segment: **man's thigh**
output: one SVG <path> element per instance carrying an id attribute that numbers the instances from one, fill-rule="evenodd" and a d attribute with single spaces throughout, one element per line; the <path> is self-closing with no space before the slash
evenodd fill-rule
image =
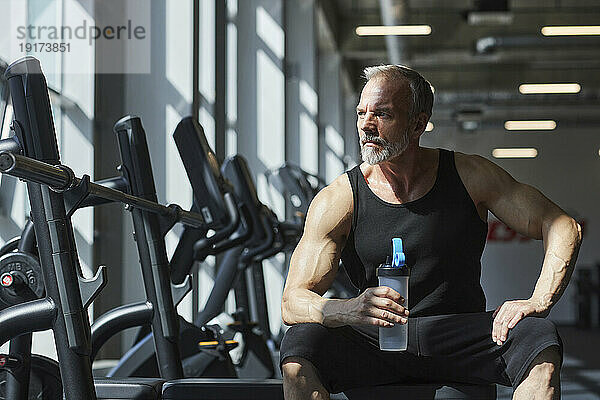
<path id="1" fill-rule="evenodd" d="M 530 317 L 522 319 L 509 333 L 507 340 L 501 347 L 491 340 L 493 316 L 491 311 L 486 312 L 410 318 L 408 328 L 409 336 L 407 352 L 387 352 L 379 350 L 377 340 L 377 329 L 370 329 L 371 334 L 360 333 L 351 327 L 327 328 L 318 324 L 298 324 L 288 330 L 281 346 L 281 363 L 288 356 L 297 356 L 308 360 L 317 368 L 322 384 L 332 392 L 368 385 L 407 382 L 434 382 L 495 383 L 515 387 L 520 383 L 527 368 L 536 355 L 549 346 L 556 345 L 562 350 L 562 343 L 553 323 L 547 319 Z"/>
<path id="2" fill-rule="evenodd" d="M 493 319 L 493 311 L 487 312 L 460 314 L 418 318 L 416 322 L 417 330 L 418 353 L 420 356 L 431 357 L 433 362 L 430 377 L 435 380 L 474 383 L 497 383 L 515 388 L 521 381 L 528 366 L 535 357 L 546 348 L 554 345 L 558 346 L 562 355 L 562 343 L 555 326 L 552 322 L 544 318 L 528 317 L 521 320 L 508 334 L 506 342 L 499 346 L 491 338 Z"/>
<path id="3" fill-rule="evenodd" d="M 320 381 L 330 392 L 335 393 L 357 387 L 408 381 L 421 381 L 427 374 L 427 360 L 418 357 L 410 347 L 407 352 L 386 352 L 379 350 L 376 338 L 369 337 L 348 326 L 336 328 L 328 328 L 321 325 L 311 324 L 297 324 L 288 329 L 281 345 L 280 360 L 281 365 L 289 357 L 299 357 L 310 361 L 317 369 Z"/>

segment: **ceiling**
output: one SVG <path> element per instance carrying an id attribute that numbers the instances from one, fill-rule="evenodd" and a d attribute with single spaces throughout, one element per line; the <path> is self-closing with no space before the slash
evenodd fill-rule
<path id="1" fill-rule="evenodd" d="M 533 118 L 540 118 L 545 114 L 580 124 L 600 124 L 600 36 L 548 37 L 541 35 L 540 28 L 546 25 L 600 25 L 600 0 L 456 0 L 452 1 L 432 0 L 324 0 L 320 3 L 336 47 L 341 53 L 355 90 L 359 91 L 363 83 L 360 78 L 361 71 L 365 66 L 390 62 L 390 51 L 394 52 L 402 64 L 415 68 L 429 80 L 435 88 L 437 117 L 457 120 L 461 114 L 476 115 L 483 121 L 498 118 L 505 110 L 513 115 L 515 111 Z M 360 25 L 382 25 L 382 14 L 397 24 L 427 24 L 433 28 L 429 36 L 392 37 L 386 44 L 386 37 L 358 37 L 354 29 Z M 562 95 L 522 95 L 517 91 L 520 83 L 548 83 L 552 82 L 578 82 L 582 88 L 580 94 Z"/>

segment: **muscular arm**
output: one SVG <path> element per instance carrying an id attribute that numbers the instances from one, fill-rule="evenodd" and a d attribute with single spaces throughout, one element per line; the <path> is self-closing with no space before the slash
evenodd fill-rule
<path id="1" fill-rule="evenodd" d="M 467 189 L 479 210 L 489 210 L 509 227 L 526 236 L 543 240 L 545 254 L 540 275 L 530 298 L 525 300 L 513 300 L 505 302 L 495 310 L 491 335 L 494 342 L 501 346 L 507 339 L 508 333 L 522 318 L 529 316 L 546 316 L 562 295 L 571 277 L 581 242 L 581 227 L 561 209 L 533 187 L 517 182 L 505 171 L 493 163 L 479 156 L 468 156 L 457 153 L 456 164 Z"/>
<path id="2" fill-rule="evenodd" d="M 536 306 L 535 314 L 546 315 L 562 295 L 571 277 L 581 241 L 581 228 L 578 223 L 536 189 L 528 185 L 517 182 L 503 169 L 482 157 L 457 154 L 457 166 L 464 171 L 470 170 L 475 172 L 463 172 L 467 177 L 464 181 L 474 201 L 485 207 L 508 226 L 525 236 L 543 240 L 545 255 L 540 275 L 532 295 L 529 300 Z"/>
<path id="3" fill-rule="evenodd" d="M 331 285 L 337 272 L 342 249 L 350 229 L 352 214 L 352 193 L 346 176 L 342 176 L 319 192 L 312 202 L 308 211 L 303 235 L 291 257 L 290 266 L 283 294 L 282 309 L 282 318 L 286 324 L 293 324 L 307 322 L 313 322 L 337 326 L 339 309 L 342 305 L 343 300 L 324 299 L 322 296 Z M 334 315 L 325 315 L 327 310 Z"/>
<path id="4" fill-rule="evenodd" d="M 366 324 L 380 326 L 391 326 L 395 323 L 405 323 L 408 312 L 400 304 L 404 301 L 398 293 L 388 288 L 381 287 L 368 289 L 355 299 L 328 299 L 321 297 L 331 285 L 337 273 L 341 253 L 351 228 L 353 201 L 352 192 L 347 176 L 342 175 L 326 188 L 322 189 L 312 202 L 308 211 L 303 235 L 291 258 L 289 270 L 284 289 L 282 301 L 282 320 L 289 325 L 300 323 L 319 323 L 329 327 L 333 327 L 351 324 Z"/>

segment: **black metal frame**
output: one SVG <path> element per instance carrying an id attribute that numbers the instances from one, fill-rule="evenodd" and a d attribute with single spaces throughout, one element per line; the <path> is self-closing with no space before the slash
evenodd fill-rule
<path id="1" fill-rule="evenodd" d="M 9 347 L 9 359 L 19 360 L 16 364 L 5 366 L 7 372 L 5 386 L 6 390 L 5 394 L 7 398 L 18 400 L 27 400 L 28 396 L 29 380 L 30 374 L 32 333 L 26 333 L 11 339 Z M 36 244 L 35 233 L 33 223 L 29 219 L 23 229 L 21 235 L 18 239 L 16 250 L 21 253 L 36 254 Z M 23 301 L 33 300 L 29 295 L 25 295 Z"/>
<path id="2" fill-rule="evenodd" d="M 206 228 L 202 214 L 184 211 L 179 207 L 174 205 L 167 207 L 155 203 L 156 196 L 152 175 L 147 173 L 151 168 L 145 136 L 138 117 L 126 117 L 117 123 L 115 127 L 120 146 L 123 168 L 131 187 L 131 192 L 139 197 L 127 194 L 120 191 L 89 182 L 88 177 L 76 178 L 70 170 L 63 166 L 53 166 L 24 156 L 6 152 L 0 153 L 0 170 L 13 176 L 51 186 L 54 190 L 61 191 L 68 190 L 72 195 L 73 210 L 82 204 L 88 193 L 132 205 L 132 214 L 134 221 L 135 233 L 148 298 L 147 303 L 124 306 L 106 314 L 101 318 L 93 340 L 93 355 L 108 338 L 128 327 L 152 323 L 162 378 L 173 379 L 182 376 L 181 365 L 176 341 L 178 332 L 175 305 L 190 288 L 189 281 L 174 287 L 176 299 L 174 303 L 168 272 L 168 264 L 163 235 L 178 221 L 191 224 L 197 228 Z M 233 197 L 225 193 L 224 200 L 229 209 L 235 209 Z"/>
<path id="3" fill-rule="evenodd" d="M 167 213 L 156 213 L 135 209 L 131 209 L 147 298 L 145 302 L 119 307 L 104 314 L 92 325 L 92 359 L 104 343 L 111 337 L 129 327 L 151 325 L 155 350 L 161 377 L 171 380 L 173 376 L 183 376 L 178 341 L 179 332 L 176 306 L 191 289 L 189 270 L 173 283 L 164 243 L 165 236 L 175 222 L 188 215 L 205 218 L 205 223 L 192 228 L 189 224 L 184 227 L 185 240 L 180 240 L 178 257 L 172 260 L 172 268 L 181 270 L 192 257 L 192 246 L 190 239 L 204 237 L 209 228 L 216 229 L 219 234 L 234 228 L 238 220 L 238 214 L 230 190 L 211 161 L 213 157 L 201 127 L 196 121 L 189 117 L 183 119 L 178 125 L 174 137 L 188 145 L 186 149 L 195 149 L 195 154 L 181 154 L 184 165 L 196 173 L 201 170 L 206 172 L 202 179 L 196 176 L 190 180 L 197 197 L 191 212 L 184 212 L 178 207 L 170 206 Z M 156 194 L 146 137 L 139 118 L 129 116 L 118 121 L 115 126 L 122 162 L 121 170 L 129 184 L 128 192 L 155 204 Z M 185 250 L 181 250 L 182 243 L 189 246 Z"/>
<path id="4" fill-rule="evenodd" d="M 139 118 L 129 116 L 118 122 L 115 127 L 123 162 L 123 172 L 133 195 L 120 192 L 123 182 L 116 178 L 105 182 L 107 186 L 90 183 L 88 175 L 78 179 L 69 168 L 61 165 L 46 83 L 38 59 L 26 57 L 12 64 L 6 73 L 16 115 L 12 125 L 15 137 L 0 142 L 0 168 L 2 172 L 27 180 L 27 184 L 38 247 L 47 293 L 45 298 L 16 305 L 0 311 L 0 343 L 34 331 L 53 329 L 66 399 L 96 399 L 91 369 L 92 344 L 90 327 L 86 309 L 104 285 L 105 270 L 101 267 L 95 277 L 89 280 L 82 278 L 70 217 L 75 210 L 83 205 L 98 204 L 108 201 L 118 201 L 130 205 L 136 232 L 136 237 L 149 305 L 130 308 L 126 317 L 105 319 L 106 325 L 99 338 L 104 339 L 123 329 L 122 321 L 137 322 L 151 318 L 156 350 L 162 377 L 168 379 L 181 378 L 183 374 L 178 347 L 178 324 L 170 283 L 164 237 L 167 231 L 178 221 L 199 228 L 207 228 L 202 214 L 184 211 L 177 204 L 166 207 L 157 203 L 149 156 L 145 136 Z M 175 297 L 182 297 L 189 289 L 189 281 L 176 287 Z M 226 194 L 223 199 L 229 210 L 236 207 L 232 196 Z"/>
<path id="5" fill-rule="evenodd" d="M 158 282 L 165 287 L 172 281 L 172 288 L 189 288 L 189 276 L 193 261 L 193 248 L 196 241 L 204 239 L 208 228 L 216 229 L 216 234 L 212 238 L 225 237 L 235 230 L 241 221 L 229 184 L 221 176 L 215 156 L 207 142 L 201 126 L 192 117 L 186 117 L 179 123 L 173 135 L 194 192 L 195 198 L 192 210 L 201 212 L 207 223 L 197 229 L 186 226 L 171 262 L 170 279 L 167 262 L 162 270 L 143 265 L 148 263 L 140 253 L 145 284 L 156 288 Z M 133 136 L 118 133 L 123 164 L 123 172 L 132 178 L 132 192 L 151 200 L 156 197 L 152 174 L 144 171 L 152 171 L 144 135 L 138 134 Z M 153 315 L 147 304 L 136 304 L 122 307 L 103 315 L 92 327 L 93 354 L 95 355 L 98 347 L 109 337 L 110 331 L 117 332 L 134 325 L 132 319 L 139 325 L 147 325 L 142 323 L 144 315 Z M 161 370 L 168 354 L 172 354 L 168 344 L 161 338 L 165 332 L 153 328 L 154 348 L 147 341 L 127 358 L 122 360 L 118 367 L 111 372 L 119 376 L 129 376 L 155 349 Z M 150 252 L 150 255 L 160 255 L 162 262 L 166 262 L 166 253 L 164 249 L 164 236 L 173 224 L 167 217 L 149 215 L 148 218 L 158 218 L 157 229 L 152 240 L 147 240 L 155 246 L 160 243 L 159 247 Z M 178 290 L 174 304 L 178 304 L 188 290 Z M 135 210 L 133 210 L 136 235 L 139 247 L 140 241 L 140 230 L 135 221 Z M 176 320 L 169 329 L 170 335 L 179 335 L 179 329 L 173 330 Z M 163 290 L 158 290 L 158 299 L 167 302 Z M 121 120 L 114 129 L 118 132 L 122 124 Z M 162 345 L 164 349 L 162 360 L 159 349 Z M 156 308 L 149 296 L 147 303 Z M 167 338 L 171 341 L 176 337 L 171 336 Z M 161 371 L 163 378 L 168 377 Z M 147 228 L 142 233 L 147 234 Z"/>
<path id="6" fill-rule="evenodd" d="M 132 195 L 90 182 L 88 177 L 77 178 L 70 169 L 61 165 L 46 83 L 38 59 L 26 57 L 9 66 L 7 73 L 15 114 L 12 126 L 16 138 L 0 142 L 0 172 L 26 179 L 42 269 L 46 286 L 46 298 L 23 303 L 0 311 L 0 343 L 29 332 L 53 329 L 66 399 L 96 399 L 91 369 L 91 334 L 86 309 L 105 283 L 102 266 L 93 279 L 85 280 L 81 275 L 70 217 L 75 210 L 89 201 L 89 196 L 123 202 L 131 206 L 148 299 L 153 306 L 132 314 L 141 319 L 151 314 L 156 349 L 162 376 L 170 380 L 183 375 L 177 347 L 177 322 L 170 285 L 165 284 L 168 279 L 168 265 L 164 243 L 164 234 L 178 221 L 203 229 L 206 221 L 201 214 L 184 211 L 177 205 L 167 207 L 157 204 L 153 178 L 147 174 L 151 170 L 146 140 L 139 119 L 128 117 L 120 121 L 115 128 L 119 142 L 123 164 L 123 172 L 130 185 Z M 224 200 L 229 210 L 236 208 L 233 198 L 225 196 Z M 111 329 L 107 329 L 102 336 L 108 335 Z M 226 225 L 227 230 L 232 229 L 231 224 Z M 265 229 L 269 225 L 262 221 Z"/>
<path id="7" fill-rule="evenodd" d="M 54 334 L 66 399 L 96 399 L 89 355 L 91 350 L 89 321 L 79 288 L 88 285 L 81 277 L 71 222 L 66 213 L 63 194 L 35 182 L 28 182 L 27 186 L 46 290 L 46 298 L 16 305 L 0 311 L 0 342 L 4 343 L 15 336 L 51 328 Z M 26 56 L 9 66 L 5 75 L 9 85 L 14 111 L 14 120 L 12 126 L 24 155 L 56 165 L 60 160 L 46 83 L 38 60 Z"/>
<path id="8" fill-rule="evenodd" d="M 154 340 L 160 373 L 162 378 L 171 379 L 183 376 L 183 372 L 179 350 L 178 339 L 178 321 L 170 286 L 169 267 L 165 245 L 164 236 L 177 220 L 168 217 L 163 217 L 134 207 L 131 211 L 147 300 L 153 308 L 151 324 L 154 335 Z M 136 117 L 125 117 L 116 123 L 114 128 L 119 144 L 120 153 L 124 171 L 128 177 L 132 194 L 156 203 L 157 199 L 155 186 L 145 134 L 141 125 L 140 119 Z"/>
<path id="9" fill-rule="evenodd" d="M 0 134 L 4 123 L 9 96 L 8 85 L 4 76 L 5 71 L 6 67 L 0 59 Z"/>

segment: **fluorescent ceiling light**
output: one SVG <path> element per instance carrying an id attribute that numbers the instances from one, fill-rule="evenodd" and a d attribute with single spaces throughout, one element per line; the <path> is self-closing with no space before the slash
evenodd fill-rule
<path id="1" fill-rule="evenodd" d="M 537 149 L 533 148 L 497 148 L 492 151 L 493 157 L 498 158 L 535 158 L 538 154 Z"/>
<path id="2" fill-rule="evenodd" d="M 579 93 L 582 87 L 577 83 L 550 83 L 548 84 L 521 84 L 519 87 L 519 92 L 523 94 L 532 94 L 555 93 L 559 93 L 563 94 L 572 93 Z"/>
<path id="3" fill-rule="evenodd" d="M 546 26 L 541 29 L 542 35 L 547 36 L 562 36 L 585 35 L 600 35 L 600 26 Z"/>
<path id="4" fill-rule="evenodd" d="M 527 121 L 506 121 L 504 125 L 506 130 L 552 130 L 556 128 L 556 122 L 552 120 L 531 120 Z"/>
<path id="5" fill-rule="evenodd" d="M 430 25 L 397 25 L 395 26 L 358 26 L 355 31 L 357 35 L 362 36 L 373 36 L 396 35 L 430 35 L 432 30 Z"/>
<path id="6" fill-rule="evenodd" d="M 432 131 L 434 128 L 434 124 L 432 122 L 428 122 L 426 126 L 426 127 L 425 131 L 428 132 Z"/>

